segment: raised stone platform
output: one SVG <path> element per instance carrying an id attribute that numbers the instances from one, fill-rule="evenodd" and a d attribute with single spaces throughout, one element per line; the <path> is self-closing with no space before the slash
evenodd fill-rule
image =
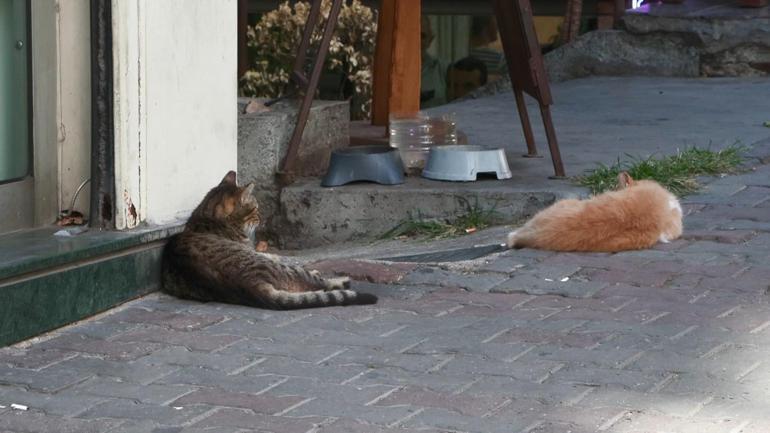
<path id="1" fill-rule="evenodd" d="M 311 247 L 360 239 L 372 240 L 382 235 L 405 219 L 419 215 L 426 219 L 451 220 L 468 213 L 469 207 L 484 211 L 492 211 L 494 223 L 507 224 L 519 222 L 560 198 L 575 197 L 585 194 L 585 190 L 575 187 L 565 180 L 549 180 L 544 176 L 540 179 L 515 174 L 513 179 L 502 181 L 490 179 L 467 183 L 433 181 L 418 177 L 408 177 L 403 185 L 387 186 L 368 183 L 360 183 L 331 188 L 321 187 L 317 179 L 307 180 L 284 189 L 281 195 L 281 247 L 290 249 Z"/>

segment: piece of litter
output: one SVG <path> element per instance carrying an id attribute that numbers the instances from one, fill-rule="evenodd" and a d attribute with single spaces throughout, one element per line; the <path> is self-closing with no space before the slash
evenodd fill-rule
<path id="1" fill-rule="evenodd" d="M 569 277 L 564 277 L 559 281 L 564 282 L 565 282 L 569 280 Z"/>
<path id="2" fill-rule="evenodd" d="M 553 282 L 554 280 L 550 278 L 545 278 L 544 280 L 549 282 Z"/>
<path id="3" fill-rule="evenodd" d="M 182 407 L 173 407 L 173 409 L 177 410 L 181 410 L 184 408 Z"/>
<path id="4" fill-rule="evenodd" d="M 476 232 L 478 230 L 475 227 L 465 228 L 465 232 L 469 234 L 472 233 Z"/>
<path id="5" fill-rule="evenodd" d="M 6 407 L 7 406 L 1 405 L 0 404 L 0 409 L 5 409 Z"/>
<path id="6" fill-rule="evenodd" d="M 19 404 L 11 404 L 11 408 L 17 410 L 23 411 L 27 411 L 28 410 L 28 406 L 23 405 Z"/>

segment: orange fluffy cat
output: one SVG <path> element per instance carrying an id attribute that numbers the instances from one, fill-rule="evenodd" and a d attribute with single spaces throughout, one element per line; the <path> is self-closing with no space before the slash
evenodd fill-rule
<path id="1" fill-rule="evenodd" d="M 509 248 L 532 248 L 557 251 L 607 252 L 649 248 L 657 242 L 668 242 L 679 237 L 682 232 L 682 209 L 676 197 L 656 182 L 649 180 L 634 181 L 628 173 L 623 172 L 618 177 L 618 190 L 604 193 L 585 200 L 566 199 L 560 201 L 538 213 L 522 227 L 508 235 L 507 244 Z"/>

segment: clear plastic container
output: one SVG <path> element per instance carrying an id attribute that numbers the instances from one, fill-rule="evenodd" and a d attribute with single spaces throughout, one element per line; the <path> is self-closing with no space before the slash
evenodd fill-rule
<path id="1" fill-rule="evenodd" d="M 458 142 L 456 124 L 454 114 L 446 114 L 439 116 L 428 116 L 421 112 L 414 116 L 400 116 L 391 114 L 389 125 L 389 142 L 391 146 L 398 149 L 403 162 L 408 171 L 418 171 L 424 168 L 431 146 L 455 144 Z"/>

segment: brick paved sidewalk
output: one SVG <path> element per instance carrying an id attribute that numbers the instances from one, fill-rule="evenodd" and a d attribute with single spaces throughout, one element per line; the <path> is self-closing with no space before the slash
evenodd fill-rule
<path id="1" fill-rule="evenodd" d="M 36 341 L 0 350 L 0 431 L 47 432 L 367 432 L 697 432 L 770 433 L 770 166 L 760 166 L 756 171 L 717 180 L 702 194 L 688 198 L 685 238 L 648 251 L 613 254 L 555 254 L 528 250 L 512 251 L 471 262 L 444 266 L 410 265 L 388 266 L 370 262 L 334 262 L 367 281 L 353 286 L 382 296 L 377 306 L 278 312 L 215 304 L 199 304 L 153 295 Z M 12 409 L 11 404 L 26 405 L 27 410 Z"/>

